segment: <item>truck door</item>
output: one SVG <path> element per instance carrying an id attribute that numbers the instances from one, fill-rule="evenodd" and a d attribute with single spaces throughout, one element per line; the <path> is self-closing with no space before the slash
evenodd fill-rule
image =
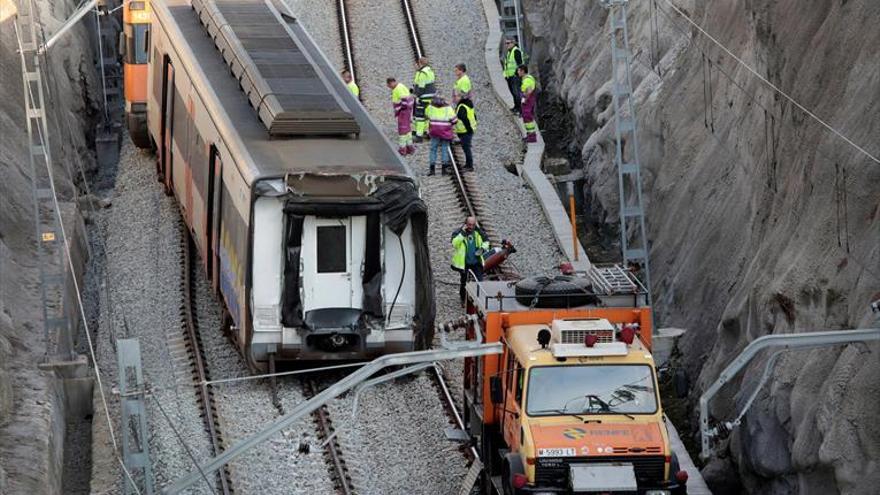
<path id="1" fill-rule="evenodd" d="M 511 359 L 508 363 L 507 374 L 508 379 L 506 393 L 505 392 L 503 431 L 504 438 L 511 452 L 516 452 L 519 448 L 521 440 L 521 425 L 520 418 L 522 413 L 520 409 L 524 379 L 524 370 L 520 365 L 516 357 L 511 352 Z"/>
<path id="2" fill-rule="evenodd" d="M 364 255 L 366 216 L 338 218 L 325 218 L 308 216 L 304 219 L 303 232 L 303 311 L 326 308 L 361 308 L 363 294 L 361 276 Z"/>

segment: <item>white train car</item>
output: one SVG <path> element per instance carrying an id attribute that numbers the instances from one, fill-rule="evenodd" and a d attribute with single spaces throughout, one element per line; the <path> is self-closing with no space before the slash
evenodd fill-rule
<path id="1" fill-rule="evenodd" d="M 430 346 L 434 321 L 433 283 L 428 254 L 426 208 L 419 196 L 417 181 L 361 105 L 349 92 L 304 29 L 269 0 L 168 1 L 154 3 L 147 108 L 149 133 L 158 151 L 158 173 L 168 192 L 174 194 L 203 261 L 206 273 L 227 309 L 236 343 L 252 365 L 259 368 L 269 360 L 355 359 Z"/>

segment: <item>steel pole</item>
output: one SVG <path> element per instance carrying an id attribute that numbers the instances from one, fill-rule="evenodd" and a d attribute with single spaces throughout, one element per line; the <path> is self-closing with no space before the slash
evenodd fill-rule
<path id="1" fill-rule="evenodd" d="M 876 341 L 880 340 L 880 328 L 831 331 L 762 336 L 749 343 L 737 357 L 721 372 L 719 376 L 702 395 L 699 400 L 700 414 L 701 446 L 701 458 L 706 459 L 711 455 L 710 440 L 714 434 L 710 432 L 709 421 L 708 403 L 717 394 L 721 387 L 731 380 L 740 371 L 762 350 L 773 347 L 781 348 L 782 351 L 824 346 L 840 345 L 858 342 Z M 745 413 L 744 409 L 740 416 Z"/>
<path id="2" fill-rule="evenodd" d="M 440 350 L 418 351 L 386 355 L 376 359 L 322 391 L 309 400 L 298 405 L 289 413 L 280 418 L 266 428 L 226 450 L 190 473 L 162 490 L 163 494 L 178 494 L 200 480 L 203 472 L 209 476 L 232 460 L 286 428 L 299 419 L 311 413 L 331 400 L 367 379 L 379 370 L 391 366 L 409 365 L 433 361 L 498 354 L 502 353 L 502 345 L 498 342 L 448 350 Z"/>

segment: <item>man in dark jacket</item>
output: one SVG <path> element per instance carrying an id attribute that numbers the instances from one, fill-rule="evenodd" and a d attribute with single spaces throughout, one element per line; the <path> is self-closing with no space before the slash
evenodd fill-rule
<path id="1" fill-rule="evenodd" d="M 473 170 L 472 141 L 477 124 L 473 102 L 468 98 L 461 98 L 456 105 L 456 115 L 458 119 L 454 129 L 462 147 L 465 157 L 465 161 L 464 170 Z"/>
<path id="2" fill-rule="evenodd" d="M 523 52 L 512 37 L 505 40 L 506 54 L 502 63 L 504 76 L 508 84 L 509 90 L 513 98 L 514 106 L 510 110 L 517 114 L 521 114 L 521 100 L 522 96 L 520 90 L 521 81 L 517 73 L 517 68 L 524 64 Z"/>

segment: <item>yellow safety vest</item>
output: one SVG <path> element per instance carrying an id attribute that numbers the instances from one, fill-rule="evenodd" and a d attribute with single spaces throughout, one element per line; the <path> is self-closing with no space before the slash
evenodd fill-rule
<path id="1" fill-rule="evenodd" d="M 477 125 L 477 121 L 475 116 L 475 112 L 474 108 L 463 103 L 459 103 L 456 109 L 456 115 L 459 109 L 463 107 L 466 109 L 467 117 L 471 127 L 472 131 L 476 132 Z M 454 129 L 457 134 L 465 134 L 467 130 L 462 120 L 463 119 L 459 119 L 456 124 Z"/>
<path id="2" fill-rule="evenodd" d="M 392 103 L 396 104 L 401 102 L 403 98 L 404 98 L 410 95 L 410 91 L 405 85 L 398 83 L 392 90 Z"/>
<path id="3" fill-rule="evenodd" d="M 536 81 L 534 77 L 530 74 L 526 74 L 522 79 L 521 88 L 520 88 L 523 95 L 525 96 L 528 91 L 534 91 L 536 88 Z"/>
<path id="4" fill-rule="evenodd" d="M 454 88 L 459 97 L 469 97 L 472 87 L 471 81 L 465 73 L 461 78 L 457 79 L 455 83 Z"/>
<path id="5" fill-rule="evenodd" d="M 453 268 L 461 270 L 465 269 L 466 254 L 467 248 L 467 239 L 460 231 L 452 240 L 452 244 L 454 251 L 451 263 Z M 473 233 L 476 249 L 486 251 L 490 248 L 489 242 L 483 239 L 479 229 L 475 229 Z M 484 262 L 483 256 L 481 253 L 478 257 L 481 264 Z"/>
<path id="6" fill-rule="evenodd" d="M 359 97 L 359 88 L 357 84 L 353 81 L 352 81 L 348 83 L 347 82 L 347 87 L 352 94 L 356 97 Z"/>
<path id="7" fill-rule="evenodd" d="M 507 52 L 506 61 L 504 69 L 504 77 L 512 77 L 516 75 L 516 71 L 518 67 L 516 60 L 515 54 L 518 50 L 521 54 L 522 53 L 520 48 L 518 46 L 514 46 Z M 524 57 L 522 60 L 524 61 Z"/>

